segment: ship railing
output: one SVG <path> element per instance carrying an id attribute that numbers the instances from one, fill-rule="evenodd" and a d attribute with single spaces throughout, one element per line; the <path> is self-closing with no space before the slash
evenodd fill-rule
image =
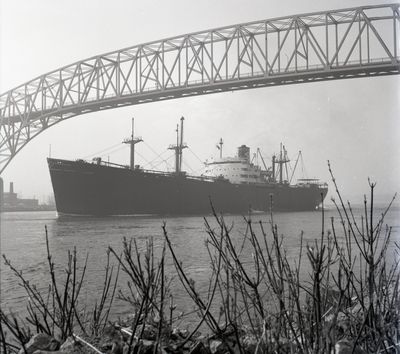
<path id="1" fill-rule="evenodd" d="M 224 181 L 222 180 L 229 181 L 226 179 L 220 177 L 222 176 L 206 176 L 202 175 L 198 176 L 186 174 L 186 172 L 180 172 L 181 175 L 188 179 L 202 181 L 207 181 L 211 182 L 216 181 Z M 322 182 L 318 179 L 298 179 L 296 185 L 289 185 L 292 187 L 298 187 L 307 185 L 311 186 L 312 185 L 316 185 L 322 188 L 327 188 L 328 186 L 327 182 Z M 151 170 L 140 168 L 135 168 L 135 171 L 149 174 L 153 174 L 161 176 L 172 176 L 176 174 L 176 172 L 168 172 L 155 170 Z M 124 165 L 110 162 L 101 160 L 99 165 L 115 167 L 125 169 L 130 169 L 130 165 Z M 247 184 L 260 185 L 264 185 L 265 182 L 260 183 L 260 182 L 245 183 Z M 90 163 L 90 162 L 80 159 L 76 161 L 86 163 Z M 93 161 L 91 163 L 95 164 L 97 162 Z"/>
<path id="2" fill-rule="evenodd" d="M 213 182 L 211 181 L 221 180 L 221 178 L 219 177 L 205 176 L 198 176 L 186 174 L 185 172 L 181 172 L 179 173 L 187 179 L 202 181 L 208 181 Z M 140 169 L 139 171 L 146 173 L 167 176 L 172 176 L 176 175 L 176 172 L 169 172 L 153 170 Z"/>
<path id="3" fill-rule="evenodd" d="M 129 165 L 124 165 L 107 161 L 101 160 L 100 159 L 98 163 L 96 159 L 94 159 L 90 162 L 82 159 L 78 159 L 77 162 L 88 163 L 100 165 L 107 166 L 117 167 L 127 169 L 131 168 L 130 167 Z"/>
<path id="4" fill-rule="evenodd" d="M 163 175 L 167 176 L 172 174 L 173 173 L 169 172 L 154 170 L 149 170 L 141 168 L 137 167 L 139 168 L 135 168 L 135 171 L 149 173 L 153 173 L 159 175 Z M 109 166 L 116 167 L 124 169 L 130 169 L 130 167 L 129 165 L 125 165 L 104 161 L 103 160 L 99 163 L 104 166 Z"/>
<path id="5" fill-rule="evenodd" d="M 189 179 L 203 181 L 207 181 L 211 182 L 216 181 L 227 181 L 229 180 L 220 177 L 206 176 L 201 176 L 187 175 L 185 176 Z"/>
<path id="6" fill-rule="evenodd" d="M 151 174 L 166 176 L 172 176 L 176 174 L 176 172 L 168 172 L 156 170 L 152 170 L 140 168 L 135 168 L 135 171 L 144 173 Z M 205 176 L 197 176 L 186 174 L 185 172 L 181 172 L 182 175 L 189 179 L 205 181 L 210 181 L 221 180 L 221 178 L 219 177 Z M 107 161 L 101 160 L 99 165 L 106 166 L 116 167 L 120 168 L 125 169 L 130 169 L 130 165 L 124 165 Z M 76 161 L 78 161 L 84 163 L 88 163 L 97 164 L 97 162 L 95 161 L 89 162 L 85 160 L 81 159 L 80 159 Z"/>
<path id="7" fill-rule="evenodd" d="M 299 185 L 299 186 L 308 185 L 316 185 L 320 187 L 328 187 L 328 184 L 325 182 L 323 182 L 318 179 L 308 179 L 302 178 L 304 179 L 297 179 L 297 184 L 294 186 Z"/>

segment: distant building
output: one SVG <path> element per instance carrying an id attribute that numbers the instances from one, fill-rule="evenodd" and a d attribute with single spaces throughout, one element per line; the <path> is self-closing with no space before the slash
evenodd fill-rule
<path id="1" fill-rule="evenodd" d="M 14 192 L 14 186 L 13 182 L 10 182 L 9 192 L 4 192 L 4 184 L 2 179 L 0 179 L 0 201 L 1 211 L 18 211 L 39 210 L 39 203 L 37 199 L 24 199 L 18 198 L 17 193 Z"/>

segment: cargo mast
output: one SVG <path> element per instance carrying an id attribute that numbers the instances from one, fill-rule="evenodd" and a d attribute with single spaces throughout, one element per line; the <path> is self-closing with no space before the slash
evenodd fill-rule
<path id="1" fill-rule="evenodd" d="M 278 164 L 279 168 L 278 173 L 279 171 L 279 183 L 282 184 L 283 182 L 283 168 L 285 165 L 286 173 L 286 178 L 288 179 L 287 163 L 291 161 L 288 159 L 287 152 L 284 146 L 281 143 L 280 148 L 280 152 L 278 160 L 275 154 L 272 158 L 272 173 L 274 182 L 276 182 L 276 171 L 275 164 Z"/>
<path id="2" fill-rule="evenodd" d="M 220 140 L 218 144 L 217 143 L 217 147 L 220 153 L 220 159 L 222 159 L 222 155 L 223 141 L 221 137 Z"/>
<path id="3" fill-rule="evenodd" d="M 132 118 L 132 130 L 131 137 L 124 140 L 123 143 L 131 145 L 130 146 L 130 169 L 133 170 L 135 169 L 135 161 L 134 163 L 135 155 L 135 144 L 136 144 L 143 141 L 141 137 L 134 137 L 134 118 Z"/>
<path id="4" fill-rule="evenodd" d="M 182 153 L 183 149 L 187 148 L 187 146 L 183 141 L 183 127 L 184 117 L 181 117 L 181 122 L 180 137 L 179 134 L 179 127 L 177 124 L 176 133 L 176 145 L 170 145 L 168 149 L 176 151 L 175 152 L 175 171 L 178 175 L 182 170 Z"/>

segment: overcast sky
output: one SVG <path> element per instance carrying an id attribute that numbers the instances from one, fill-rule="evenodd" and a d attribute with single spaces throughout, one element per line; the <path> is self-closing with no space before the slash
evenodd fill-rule
<path id="1" fill-rule="evenodd" d="M 378 181 L 377 194 L 387 196 L 399 191 L 400 171 L 400 129 L 399 76 L 345 80 L 266 88 L 194 97 L 122 108 L 79 116 L 58 124 L 32 140 L 13 160 L 2 174 L 7 192 L 9 182 L 14 181 L 16 191 L 22 196 L 43 198 L 53 192 L 46 162 L 50 144 L 53 157 L 72 159 L 92 156 L 108 147 L 115 146 L 115 152 L 106 154 L 114 162 L 129 163 L 128 147 L 116 146 L 130 134 L 130 117 L 135 116 L 137 135 L 141 135 L 146 142 L 137 146 L 137 163 L 144 165 L 155 158 L 155 151 L 167 159 L 170 153 L 164 153 L 169 144 L 173 142 L 175 125 L 182 115 L 186 117 L 185 140 L 191 149 L 184 152 L 187 172 L 197 172 L 202 168 L 201 161 L 218 154 L 215 146 L 221 136 L 224 140 L 224 155 L 235 156 L 237 145 L 248 144 L 254 152 L 258 146 L 268 161 L 282 141 L 287 147 L 290 157 L 295 158 L 298 150 L 302 150 L 306 171 L 305 177 L 318 177 L 326 181 L 330 180 L 326 163 L 329 158 L 339 184 L 345 196 L 355 201 L 361 201 L 363 194 L 368 191 L 367 177 Z M 82 59 L 133 45 L 177 35 L 244 22 L 294 14 L 370 4 L 389 3 L 393 1 L 339 0 L 320 1 L 310 0 L 265 0 L 261 1 L 217 0 L 149 0 L 143 1 L 129 0 L 0 0 L 0 92 L 4 92 L 37 76 Z M 165 168 L 167 164 L 161 164 L 158 168 Z"/>

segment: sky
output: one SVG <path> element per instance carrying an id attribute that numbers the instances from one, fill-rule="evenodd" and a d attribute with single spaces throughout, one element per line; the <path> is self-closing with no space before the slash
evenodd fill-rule
<path id="1" fill-rule="evenodd" d="M 254 151 L 259 147 L 267 161 L 279 148 L 279 143 L 284 143 L 293 161 L 301 149 L 305 166 L 300 177 L 317 178 L 330 183 L 329 196 L 334 195 L 327 164 L 329 159 L 343 196 L 355 202 L 362 202 L 363 194 L 368 192 L 368 178 L 377 182 L 376 192 L 384 201 L 399 190 L 400 162 L 400 80 L 398 76 L 356 79 L 283 86 L 214 94 L 127 107 L 82 115 L 60 123 L 42 133 L 21 150 L 2 174 L 6 192 L 10 181 L 14 182 L 15 190 L 22 197 L 35 197 L 44 202 L 52 191 L 46 160 L 50 153 L 52 157 L 69 159 L 90 158 L 110 147 L 115 147 L 111 152 L 105 151 L 103 157 L 119 163 L 129 164 L 129 148 L 119 144 L 130 135 L 131 118 L 135 117 L 136 135 L 142 136 L 144 143 L 137 145 L 137 163 L 149 168 L 165 169 L 169 167 L 166 162 L 155 166 L 148 163 L 160 154 L 167 159 L 171 153 L 165 150 L 175 139 L 175 127 L 181 116 L 185 117 L 185 139 L 190 149 L 184 151 L 185 168 L 189 173 L 200 174 L 203 161 L 218 154 L 215 143 L 224 138 L 224 156 L 235 156 L 238 145 L 247 144 Z M 341 0 L 318 1 L 310 0 L 251 0 L 204 0 L 200 1 L 182 0 L 144 1 L 128 0 L 0 0 L 0 93 L 4 92 L 42 74 L 85 58 L 150 41 L 202 30 L 251 21 L 303 13 L 371 4 L 388 3 L 393 1 Z"/>

